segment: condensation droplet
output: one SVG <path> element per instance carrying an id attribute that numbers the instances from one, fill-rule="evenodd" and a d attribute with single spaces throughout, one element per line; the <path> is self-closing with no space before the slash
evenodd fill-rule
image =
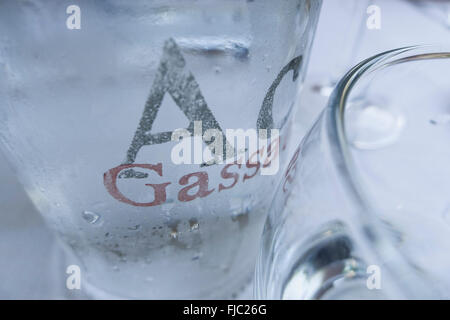
<path id="1" fill-rule="evenodd" d="M 170 235 L 170 236 L 172 239 L 176 239 L 178 238 L 178 234 L 177 230 L 171 230 Z"/>
<path id="2" fill-rule="evenodd" d="M 161 208 L 166 214 L 170 212 L 174 206 L 175 204 L 173 200 L 172 199 L 168 199 L 161 207 Z"/>
<path id="3" fill-rule="evenodd" d="M 229 270 L 229 266 L 228 265 L 224 265 L 224 264 L 220 266 L 221 270 L 224 272 L 228 272 Z"/>
<path id="4" fill-rule="evenodd" d="M 214 67 L 214 73 L 217 74 L 221 73 L 221 68 L 219 66 L 215 66 L 217 67 Z"/>
<path id="5" fill-rule="evenodd" d="M 253 205 L 253 201 L 251 196 L 249 194 L 248 196 L 231 198 L 229 201 L 230 206 L 230 210 L 232 218 L 233 219 L 237 218 L 239 216 L 247 214 L 250 212 Z"/>
<path id="6" fill-rule="evenodd" d="M 193 231 L 197 231 L 199 228 L 199 224 L 197 219 L 193 218 L 189 220 L 190 230 Z"/>
<path id="7" fill-rule="evenodd" d="M 201 252 L 196 254 L 192 257 L 192 261 L 195 261 L 201 259 L 201 258 L 203 255 Z"/>
<path id="8" fill-rule="evenodd" d="M 331 96 L 332 93 L 334 89 L 335 85 L 334 83 L 330 83 L 326 84 L 316 84 L 311 87 L 311 90 L 316 93 L 322 96 L 327 97 Z"/>
<path id="9" fill-rule="evenodd" d="M 102 221 L 100 215 L 94 212 L 90 211 L 83 211 L 82 214 L 82 218 L 88 223 L 92 225 L 100 225 Z"/>
<path id="10" fill-rule="evenodd" d="M 362 150 L 373 150 L 385 147 L 395 143 L 399 137 L 405 125 L 405 119 L 403 115 L 391 108 L 385 108 L 372 104 L 363 106 L 363 101 L 351 103 L 346 116 L 347 131 L 346 131 L 348 139 L 355 148 Z"/>
<path id="11" fill-rule="evenodd" d="M 119 267 L 115 265 L 114 267 L 113 265 L 113 270 L 117 272 L 120 271 Z"/>
<path id="12" fill-rule="evenodd" d="M 430 123 L 434 125 L 450 125 L 450 114 L 441 114 L 437 115 L 431 119 L 430 118 Z"/>
<path id="13" fill-rule="evenodd" d="M 136 231 L 140 229 L 140 225 L 136 225 L 132 227 L 128 227 L 128 230 Z"/>

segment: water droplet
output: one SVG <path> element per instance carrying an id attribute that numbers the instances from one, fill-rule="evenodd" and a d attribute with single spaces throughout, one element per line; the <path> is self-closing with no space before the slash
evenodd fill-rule
<path id="1" fill-rule="evenodd" d="M 113 270 L 117 272 L 120 271 L 119 267 L 115 265 L 114 267 L 113 265 Z"/>
<path id="2" fill-rule="evenodd" d="M 88 223 L 94 225 L 101 225 L 102 222 L 101 217 L 100 215 L 94 212 L 88 211 L 83 211 L 82 214 L 82 218 Z"/>
<path id="3" fill-rule="evenodd" d="M 214 68 L 214 73 L 217 74 L 221 73 L 221 68 L 217 66 L 215 67 Z"/>
<path id="4" fill-rule="evenodd" d="M 203 255 L 200 251 L 199 253 L 195 254 L 192 259 L 192 261 L 194 261 L 199 260 L 202 256 Z"/>
<path id="5" fill-rule="evenodd" d="M 332 93 L 334 89 L 335 84 L 333 83 L 329 83 L 327 84 L 316 84 L 311 87 L 311 90 L 316 93 L 317 93 L 322 96 L 327 97 L 331 96 Z"/>
<path id="6" fill-rule="evenodd" d="M 405 119 L 402 114 L 396 111 L 391 107 L 369 104 L 364 100 L 351 102 L 346 115 L 347 135 L 350 142 L 355 148 L 365 150 L 372 150 L 382 148 L 393 144 L 399 137 L 405 125 Z"/>
<path id="7" fill-rule="evenodd" d="M 430 118 L 430 123 L 434 125 L 449 125 L 450 123 L 450 114 L 440 114 L 438 115 L 437 115 L 431 119 Z"/>
<path id="8" fill-rule="evenodd" d="M 146 276 L 145 281 L 150 282 L 154 281 L 155 280 L 151 277 L 147 277 Z"/>
<path id="9" fill-rule="evenodd" d="M 250 212 L 253 205 L 253 203 L 251 195 L 246 195 L 248 196 L 232 198 L 229 200 L 232 219 L 234 219 L 239 216 L 244 215 Z"/>
<path id="10" fill-rule="evenodd" d="M 177 230 L 173 229 L 175 230 L 171 230 L 170 235 L 170 236 L 172 239 L 176 239 L 178 238 L 178 234 Z"/>
<path id="11" fill-rule="evenodd" d="M 173 200 L 172 199 L 168 199 L 161 207 L 161 208 L 166 214 L 170 212 L 174 206 L 175 204 Z"/>
<path id="12" fill-rule="evenodd" d="M 189 220 L 190 230 L 193 231 L 197 231 L 199 228 L 199 224 L 197 219 L 193 218 Z"/>
<path id="13" fill-rule="evenodd" d="M 227 265 L 221 265 L 220 267 L 223 272 L 228 272 L 229 270 L 229 266 Z"/>
<path id="14" fill-rule="evenodd" d="M 128 230 L 136 231 L 140 229 L 140 225 L 136 225 L 132 227 L 128 227 Z"/>

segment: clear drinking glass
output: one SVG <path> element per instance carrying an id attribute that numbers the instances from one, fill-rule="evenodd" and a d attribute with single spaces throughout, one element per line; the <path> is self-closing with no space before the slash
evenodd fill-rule
<path id="1" fill-rule="evenodd" d="M 0 142 L 28 194 L 51 228 L 57 232 L 70 252 L 80 260 L 82 290 L 96 298 L 233 298 L 250 282 L 257 254 L 258 243 L 267 211 L 267 205 L 281 176 L 275 172 L 261 175 L 264 166 L 277 162 L 283 169 L 290 122 L 298 100 L 321 2 L 317 0 L 257 1 L 234 0 L 228 1 L 134 0 L 76 1 L 76 6 L 60 1 L 5 0 L 0 2 Z M 231 143 L 225 135 L 225 129 L 265 129 L 269 140 L 272 129 L 279 129 L 279 140 L 271 139 L 264 156 L 258 153 L 255 162 L 248 159 L 250 149 L 236 150 L 236 162 L 211 162 L 208 156 L 202 157 L 204 150 L 218 156 Z M 192 161 L 176 162 L 172 155 L 180 142 L 193 143 L 177 156 L 190 154 L 192 145 Z M 223 137 L 226 142 L 223 149 L 211 149 L 210 145 Z M 192 136 L 173 141 L 175 128 Z M 217 129 L 221 135 L 207 138 L 208 129 Z M 237 156 L 245 157 L 244 162 L 238 162 Z"/>
<path id="2" fill-rule="evenodd" d="M 430 46 L 397 49 L 374 56 L 351 69 L 337 86 L 330 99 L 328 106 L 300 145 L 290 163 L 272 204 L 264 230 L 259 261 L 257 266 L 255 292 L 257 298 L 269 299 L 450 298 L 450 259 L 448 255 L 450 248 L 450 147 L 450 90 L 450 49 Z M 383 104 L 369 105 L 360 101 L 383 101 Z"/>
<path id="3" fill-rule="evenodd" d="M 346 71 L 358 62 L 357 55 L 363 37 L 366 30 L 367 9 L 372 1 L 366 0 L 342 0 L 340 1 L 330 1 L 323 4 L 321 18 L 324 22 L 319 24 L 319 29 L 318 33 L 323 35 L 322 41 L 315 42 L 317 52 L 324 53 L 324 57 L 326 56 L 317 67 L 322 73 L 312 86 L 312 90 L 328 98 L 339 80 Z M 339 48 L 339 50 L 334 50 L 330 53 L 330 48 Z"/>

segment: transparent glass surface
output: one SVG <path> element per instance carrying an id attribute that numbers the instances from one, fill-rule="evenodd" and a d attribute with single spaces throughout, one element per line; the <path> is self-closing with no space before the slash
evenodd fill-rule
<path id="1" fill-rule="evenodd" d="M 443 26 L 450 29 L 450 0 L 406 0 L 411 4 L 415 6 L 422 12 L 428 16 L 436 22 L 441 24 Z"/>
<path id="2" fill-rule="evenodd" d="M 450 77 L 450 52 L 449 48 L 428 46 L 397 49 L 377 55 L 357 65 L 340 81 L 330 99 L 328 106 L 298 148 L 285 173 L 285 177 L 279 186 L 264 229 L 260 258 L 257 267 L 255 293 L 257 298 L 276 299 L 375 299 L 398 298 L 450 298 L 450 259 L 447 253 L 450 248 L 449 199 L 450 181 L 450 150 L 447 145 L 450 138 Z"/>
<path id="3" fill-rule="evenodd" d="M 297 104 L 321 2 L 304 0 L 270 1 L 183 1 L 115 0 L 95 1 L 79 0 L 75 8 L 62 1 L 0 1 L 0 144 L 34 204 L 71 253 L 77 256 L 81 268 L 82 288 L 96 298 L 233 298 L 249 283 L 256 259 L 258 244 L 270 199 L 281 174 L 261 175 L 255 166 L 245 164 L 175 164 L 170 155 L 176 143 L 170 139 L 174 129 L 185 128 L 192 134 L 198 121 L 202 121 L 200 136 L 207 128 L 230 129 L 280 129 L 279 160 L 281 169 L 286 165 L 284 150 L 289 143 L 289 125 Z M 203 148 L 206 141 L 195 141 Z"/>

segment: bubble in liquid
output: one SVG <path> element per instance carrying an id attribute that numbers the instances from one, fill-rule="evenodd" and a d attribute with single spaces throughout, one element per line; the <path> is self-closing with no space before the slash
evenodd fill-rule
<path id="1" fill-rule="evenodd" d="M 91 211 L 83 211 L 82 214 L 82 218 L 88 223 L 92 225 L 101 225 L 102 221 L 101 219 L 101 215 Z"/>
<path id="2" fill-rule="evenodd" d="M 358 149 L 365 150 L 372 150 L 385 147 L 395 143 L 399 137 L 405 125 L 406 121 L 402 114 L 392 108 L 384 107 L 372 104 L 363 106 L 364 101 L 351 103 L 346 115 L 346 131 L 348 139 L 352 146 Z"/>

